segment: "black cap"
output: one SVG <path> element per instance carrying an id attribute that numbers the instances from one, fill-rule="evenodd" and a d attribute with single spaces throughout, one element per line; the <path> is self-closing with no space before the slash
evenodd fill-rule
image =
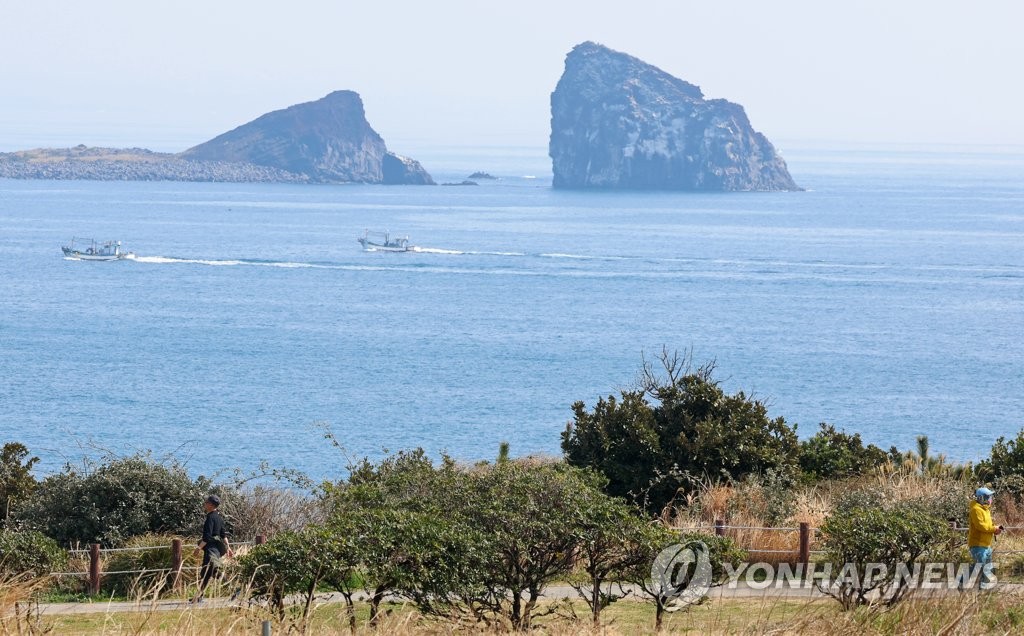
<path id="1" fill-rule="evenodd" d="M 216 495 L 211 495 L 206 498 L 205 502 L 210 504 L 218 508 L 221 502 L 220 498 Z"/>

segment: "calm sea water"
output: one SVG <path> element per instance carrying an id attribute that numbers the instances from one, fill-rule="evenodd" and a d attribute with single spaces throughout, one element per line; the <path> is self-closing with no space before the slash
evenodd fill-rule
<path id="1" fill-rule="evenodd" d="M 440 181 L 460 180 L 480 168 L 504 177 L 477 187 L 400 187 L 0 181 L 0 439 L 25 442 L 50 471 L 97 448 L 177 452 L 197 474 L 269 462 L 325 476 L 342 474 L 344 459 L 324 442 L 313 423 L 327 422 L 354 456 L 417 446 L 469 460 L 494 457 L 503 439 L 516 454 L 557 452 L 573 401 L 591 403 L 630 384 L 645 352 L 692 348 L 695 361 L 715 360 L 725 388 L 753 392 L 808 436 L 822 420 L 861 434 L 867 442 L 909 448 L 918 434 L 928 434 L 936 451 L 961 460 L 983 457 L 999 435 L 1014 436 L 1024 423 L 1024 150 L 794 150 L 786 155 L 795 178 L 809 192 L 763 194 L 594 193 L 553 191 L 543 150 L 487 150 L 419 155 Z M 140 256 L 135 262 L 93 263 L 63 260 L 58 247 L 74 235 L 121 239 Z M 367 226 L 408 235 L 423 251 L 404 254 L 362 252 L 355 240 Z"/>

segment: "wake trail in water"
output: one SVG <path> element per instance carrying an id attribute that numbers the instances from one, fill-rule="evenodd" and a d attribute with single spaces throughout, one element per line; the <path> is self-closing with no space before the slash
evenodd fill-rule
<path id="1" fill-rule="evenodd" d="M 447 255 L 474 255 L 497 256 L 510 256 L 519 257 L 528 256 L 528 254 L 521 252 L 485 251 L 463 250 L 456 250 L 440 248 L 420 247 L 412 247 L 411 251 L 417 253 Z"/>
<path id="2" fill-rule="evenodd" d="M 213 266 L 255 266 L 285 268 L 299 268 L 332 269 L 340 267 L 334 265 L 318 263 L 282 261 L 271 261 L 251 259 L 200 259 L 158 256 L 136 256 L 133 260 L 140 263 L 157 264 L 187 264 Z"/>
<path id="3" fill-rule="evenodd" d="M 1024 270 L 1015 266 L 985 265 L 922 265 L 908 268 L 902 265 L 886 263 L 843 263 L 773 259 L 737 259 L 595 255 L 564 253 L 536 253 L 458 250 L 418 247 L 409 252 L 440 257 L 451 256 L 489 256 L 521 259 L 525 257 L 578 262 L 635 262 L 671 264 L 684 267 L 667 272 L 646 271 L 647 275 L 661 275 L 687 272 L 691 275 L 711 274 L 717 271 L 731 275 L 741 274 L 745 271 L 749 274 L 812 276 L 817 272 L 821 275 L 838 276 L 844 269 L 849 273 L 860 272 L 877 276 L 893 268 L 927 273 L 938 272 L 956 272 L 988 279 L 1018 279 L 1024 275 Z M 314 269 L 364 271 L 376 271 L 395 270 L 429 272 L 457 271 L 507 274 L 511 272 L 478 267 L 456 268 L 418 260 L 407 261 L 402 254 L 384 254 L 385 258 L 371 263 L 347 263 L 284 261 L 236 258 L 230 259 L 210 259 L 164 256 L 135 256 L 126 260 L 149 264 L 185 264 L 209 266 L 243 266 L 294 269 Z M 537 275 L 551 275 L 552 271 L 536 271 Z M 595 272 L 594 275 L 612 275 L 616 272 Z"/>

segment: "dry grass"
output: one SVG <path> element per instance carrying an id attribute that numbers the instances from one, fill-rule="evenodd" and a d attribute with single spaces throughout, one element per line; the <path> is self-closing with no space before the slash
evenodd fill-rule
<path id="1" fill-rule="evenodd" d="M 888 611 L 857 610 L 843 614 L 831 600 L 804 600 L 765 598 L 710 601 L 685 611 L 665 616 L 664 634 L 865 634 L 872 635 L 995 634 L 1018 633 L 1024 626 L 1024 599 L 1008 593 L 954 595 L 940 599 L 912 599 Z M 55 633 L 165 635 L 226 635 L 259 633 L 262 622 L 270 617 L 258 610 L 216 610 L 86 614 L 44 617 L 41 627 Z M 602 627 L 592 627 L 582 603 L 562 607 L 559 613 L 536 620 L 533 632 L 557 635 L 599 635 L 654 634 L 653 608 L 649 604 L 627 600 L 612 605 L 602 615 Z M 399 634 L 422 635 L 461 633 L 479 634 L 506 633 L 503 628 L 492 629 L 482 626 L 461 626 L 424 618 L 407 606 L 390 604 L 381 623 L 374 628 L 367 624 L 367 607 L 359 606 L 357 634 Z M 311 634 L 351 634 L 340 604 L 318 606 L 304 632 Z M 302 633 L 302 627 L 297 620 L 273 621 L 273 634 Z"/>
<path id="2" fill-rule="evenodd" d="M 325 511 L 315 498 L 287 489 L 256 485 L 231 493 L 225 500 L 221 510 L 231 525 L 235 537 L 253 538 L 261 534 L 269 537 L 286 530 L 296 531 L 312 523 L 323 523 Z"/>
<path id="3" fill-rule="evenodd" d="M 828 503 L 814 487 L 796 490 L 787 516 L 775 521 L 765 518 L 765 511 L 770 508 L 773 495 L 765 486 L 754 483 L 744 483 L 740 487 L 715 483 L 706 483 L 673 510 L 665 519 L 673 528 L 692 529 L 708 532 L 712 530 L 716 521 L 725 521 L 725 536 L 732 538 L 738 546 L 748 550 L 750 560 L 775 564 L 786 562 L 792 563 L 797 560 L 799 545 L 799 523 L 806 522 L 813 528 L 823 523 L 829 509 Z"/>
<path id="4" fill-rule="evenodd" d="M 868 475 L 840 481 L 827 481 L 779 492 L 778 487 L 750 480 L 737 485 L 707 482 L 666 510 L 662 520 L 674 528 L 711 531 L 716 520 L 723 520 L 727 527 L 724 533 L 749 552 L 751 560 L 771 563 L 792 562 L 796 560 L 799 541 L 798 525 L 805 521 L 813 529 L 821 527 L 832 510 L 832 502 L 839 496 L 852 490 L 869 489 L 881 491 L 896 501 L 933 500 L 958 488 L 964 490 L 963 509 L 965 513 L 973 485 L 947 474 L 922 474 L 913 463 L 902 465 L 889 464 Z M 1024 550 L 1024 530 L 1007 532 L 997 544 L 997 556 L 1000 551 L 1006 556 L 1012 550 Z M 996 509 L 993 514 L 996 522 L 1009 524 L 1016 511 Z M 1018 576 L 1024 576 L 1024 552 L 1016 556 Z M 811 550 L 816 550 L 816 534 L 812 529 Z M 756 528 L 788 528 L 783 530 L 765 530 Z"/>
<path id="5" fill-rule="evenodd" d="M 1024 630 L 1024 600 L 1018 591 L 1004 589 L 1000 592 L 953 594 L 939 598 L 913 598 L 885 612 L 860 609 L 845 613 L 831 599 L 761 597 L 708 600 L 702 604 L 665 617 L 664 632 L 676 634 L 816 634 L 824 633 L 865 634 L 1007 634 Z M 222 636 L 260 633 L 263 621 L 271 621 L 273 634 L 351 634 L 343 603 L 319 604 L 305 622 L 295 610 L 281 620 L 261 606 L 201 609 L 159 603 L 145 590 L 137 591 L 136 602 L 141 611 L 113 611 L 102 603 L 95 603 L 96 613 L 54 614 L 44 612 L 31 598 L 46 581 L 6 580 L 0 582 L 0 634 L 116 634 L 193 636 L 208 634 Z M 561 635 L 654 634 L 654 606 L 629 597 L 612 605 L 602 613 L 602 627 L 592 626 L 586 606 L 581 601 L 552 601 L 545 607 L 550 613 L 535 620 L 534 633 Z M 368 625 L 369 609 L 366 603 L 356 603 L 357 634 L 404 634 L 417 635 L 463 633 L 482 634 L 507 633 L 507 627 L 490 628 L 479 624 L 461 624 L 423 617 L 411 606 L 395 603 L 385 604 L 383 619 L 377 627 Z"/>

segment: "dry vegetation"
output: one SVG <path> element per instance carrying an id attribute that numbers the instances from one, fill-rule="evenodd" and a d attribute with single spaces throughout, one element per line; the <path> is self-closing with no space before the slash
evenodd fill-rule
<path id="1" fill-rule="evenodd" d="M 816 534 L 813 529 L 820 527 L 831 512 L 833 499 L 842 493 L 865 488 L 882 490 L 895 500 L 919 500 L 937 497 L 947 490 L 963 489 L 963 511 L 967 509 L 975 485 L 973 480 L 943 472 L 938 474 L 923 474 L 913 463 L 904 465 L 886 464 L 871 474 L 840 481 L 827 481 L 786 489 L 784 493 L 761 481 L 749 480 L 734 486 L 707 481 L 693 493 L 666 509 L 662 519 L 672 527 L 712 532 L 716 519 L 726 523 L 725 534 L 749 552 L 750 560 L 772 563 L 795 562 L 799 541 L 797 528 L 802 521 L 812 526 L 811 551 L 816 549 Z M 1024 577 L 1024 530 L 1012 528 L 996 540 L 995 556 L 1002 576 L 1018 580 Z M 1019 510 L 1013 498 L 998 499 L 993 511 L 994 522 L 1008 526 L 1024 526 L 1024 510 Z M 779 530 L 767 530 L 762 528 L 783 528 Z"/>
<path id="2" fill-rule="evenodd" d="M 886 612 L 841 612 L 836 604 L 826 600 L 763 598 L 714 600 L 668 616 L 662 632 L 684 634 L 919 634 L 1003 634 L 1019 632 L 1024 626 L 1024 599 L 1015 593 L 1001 593 L 952 595 L 939 599 L 913 599 Z M 271 620 L 272 633 L 351 634 L 340 603 L 322 604 L 304 625 L 297 618 L 275 619 L 261 608 L 157 609 L 142 602 L 140 612 L 114 611 L 98 606 L 95 614 L 40 614 L 38 608 L 24 602 L 24 597 L 16 615 L 12 604 L 6 605 L 0 624 L 0 634 L 53 634 L 223 635 L 259 633 L 263 621 Z M 625 599 L 605 610 L 603 627 L 590 626 L 586 608 L 581 602 L 550 604 L 551 614 L 537 621 L 533 633 L 586 635 L 653 634 L 653 610 L 648 604 Z M 357 634 L 398 634 L 507 633 L 507 629 L 449 624 L 420 616 L 408 606 L 390 603 L 381 622 L 375 628 L 368 625 L 368 607 L 362 602 L 357 605 Z M 2 596 L 10 600 L 13 591 L 7 589 Z M 29 593 L 27 588 L 20 588 L 15 596 Z"/>

